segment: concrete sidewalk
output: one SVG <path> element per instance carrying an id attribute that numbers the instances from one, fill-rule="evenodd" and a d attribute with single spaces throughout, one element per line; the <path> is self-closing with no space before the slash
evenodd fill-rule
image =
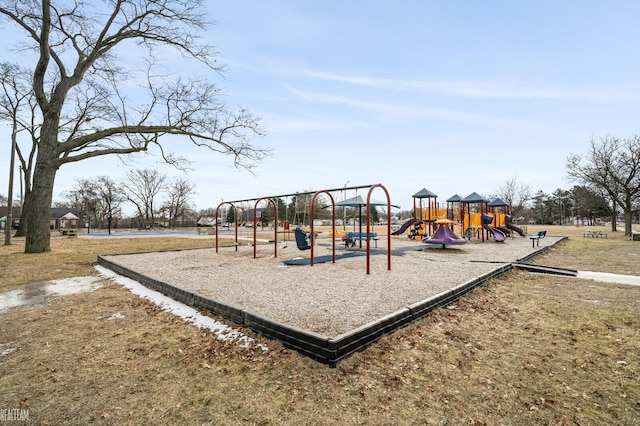
<path id="1" fill-rule="evenodd" d="M 577 278 L 584 279 L 589 279 L 598 281 L 607 282 L 640 286 L 640 276 L 626 275 L 607 273 L 584 271 L 578 271 Z"/>

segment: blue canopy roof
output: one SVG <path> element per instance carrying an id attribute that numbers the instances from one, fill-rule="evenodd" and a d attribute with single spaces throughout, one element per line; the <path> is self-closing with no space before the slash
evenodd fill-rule
<path id="1" fill-rule="evenodd" d="M 508 205 L 506 202 L 499 198 L 496 198 L 487 205 L 490 207 L 507 207 Z"/>
<path id="2" fill-rule="evenodd" d="M 460 201 L 463 203 L 483 203 L 487 202 L 487 200 L 475 192 L 473 192 L 463 199 Z"/>
<path id="3" fill-rule="evenodd" d="M 414 198 L 437 198 L 437 195 L 425 188 L 423 188 L 423 189 L 419 191 L 412 196 Z"/>

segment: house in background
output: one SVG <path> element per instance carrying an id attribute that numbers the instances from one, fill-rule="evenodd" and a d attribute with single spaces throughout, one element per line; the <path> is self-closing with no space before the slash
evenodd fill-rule
<path id="1" fill-rule="evenodd" d="M 50 229 L 76 229 L 81 227 L 81 223 L 79 210 L 75 208 L 52 208 L 50 214 Z"/>
<path id="2" fill-rule="evenodd" d="M 11 214 L 12 212 L 12 228 L 15 229 L 19 226 L 21 209 L 20 207 L 12 207 Z M 8 213 L 8 208 L 3 205 L 0 209 L 0 229 L 5 229 Z"/>
<path id="3" fill-rule="evenodd" d="M 51 208 L 50 213 L 50 229 L 63 229 L 80 228 L 82 225 L 78 208 Z M 17 229 L 20 223 L 21 209 L 20 207 L 12 207 L 12 220 L 13 228 Z M 7 207 L 0 207 L 0 229 L 4 229 L 6 225 L 7 215 Z"/>

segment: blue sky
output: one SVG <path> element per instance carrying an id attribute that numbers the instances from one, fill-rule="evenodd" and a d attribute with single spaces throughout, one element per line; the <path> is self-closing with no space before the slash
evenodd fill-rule
<path id="1" fill-rule="evenodd" d="M 585 152 L 592 137 L 627 136 L 640 132 L 640 30 L 638 24 L 640 3 L 633 1 L 485 1 L 404 1 L 391 4 L 387 1 L 241 1 L 208 3 L 214 25 L 205 37 L 217 47 L 229 69 L 225 79 L 210 75 L 227 94 L 229 103 L 245 106 L 261 117 L 267 136 L 253 142 L 272 149 L 274 154 L 256 167 L 253 174 L 233 167 L 230 159 L 180 142 L 172 144 L 192 160 L 192 171 L 185 176 L 198 186 L 194 202 L 199 209 L 217 205 L 222 198 L 226 201 L 302 191 L 381 183 L 389 190 L 393 203 L 410 210 L 414 193 L 425 187 L 444 200 L 454 194 L 494 194 L 510 177 L 547 193 L 574 185 L 565 179 L 565 160 L 569 154 Z M 120 178 L 126 169 L 117 158 L 102 158 L 60 168 L 53 199 L 57 199 L 81 177 L 102 174 Z M 183 176 L 180 172 L 159 163 L 158 157 L 142 157 L 129 167 L 155 167 L 169 176 Z M 7 172 L 0 173 L 0 194 L 7 194 Z M 8 156 L 0 155 L 0 170 L 8 170 Z M 182 63 L 168 63 L 184 74 Z M 8 153 L 8 142 L 1 148 Z"/>

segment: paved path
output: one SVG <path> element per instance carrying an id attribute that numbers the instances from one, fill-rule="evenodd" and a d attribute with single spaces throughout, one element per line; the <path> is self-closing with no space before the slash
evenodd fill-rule
<path id="1" fill-rule="evenodd" d="M 578 271 L 577 278 L 584 279 L 590 279 L 598 281 L 607 282 L 640 286 L 640 276 L 625 275 L 608 273 L 585 271 Z"/>

